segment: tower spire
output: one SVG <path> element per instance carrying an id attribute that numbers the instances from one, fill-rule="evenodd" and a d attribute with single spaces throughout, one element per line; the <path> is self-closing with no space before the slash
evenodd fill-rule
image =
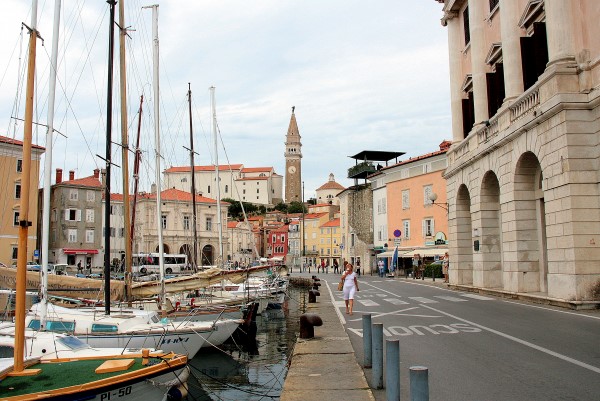
<path id="1" fill-rule="evenodd" d="M 295 106 L 292 106 L 292 112 L 286 136 L 286 141 L 285 143 L 286 149 L 284 154 L 286 163 L 285 180 L 285 201 L 289 203 L 294 201 L 298 202 L 302 202 L 301 191 L 301 184 L 302 180 L 301 175 L 301 160 L 302 156 L 301 149 L 301 139 L 295 115 Z"/>

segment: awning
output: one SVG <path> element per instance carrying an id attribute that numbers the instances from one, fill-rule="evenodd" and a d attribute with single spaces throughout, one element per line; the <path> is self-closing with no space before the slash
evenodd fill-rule
<path id="1" fill-rule="evenodd" d="M 389 258 L 393 257 L 393 253 L 394 255 L 395 248 L 391 248 L 393 249 L 377 254 L 376 257 L 379 258 Z M 401 249 L 399 247 L 398 252 L 398 257 L 400 257 L 405 253 L 407 252 L 407 248 Z"/>
<path id="2" fill-rule="evenodd" d="M 416 254 L 420 255 L 422 257 L 426 257 L 443 256 L 449 250 L 446 248 L 427 248 L 423 249 L 415 249 L 415 250 L 403 253 L 400 257 L 407 258 L 412 258 Z"/>
<path id="3" fill-rule="evenodd" d="M 63 248 L 63 250 L 64 254 L 71 255 L 79 255 L 94 254 L 98 254 L 98 250 L 96 249 L 81 249 Z"/>

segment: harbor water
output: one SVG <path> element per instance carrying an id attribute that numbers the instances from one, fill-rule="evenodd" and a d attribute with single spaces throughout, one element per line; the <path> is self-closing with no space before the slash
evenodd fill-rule
<path id="1" fill-rule="evenodd" d="M 230 343 L 217 348 L 201 350 L 190 363 L 191 374 L 188 380 L 189 393 L 187 399 L 191 401 L 230 400 L 230 401 L 278 399 L 282 390 L 293 350 L 299 331 L 299 317 L 305 311 L 308 300 L 306 290 L 289 287 L 285 303 L 278 309 L 270 309 L 256 317 L 257 331 L 255 348 L 254 343 L 249 347 L 242 344 Z"/>

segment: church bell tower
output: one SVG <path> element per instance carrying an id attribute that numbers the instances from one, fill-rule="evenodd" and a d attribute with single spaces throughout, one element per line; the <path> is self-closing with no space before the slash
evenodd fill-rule
<path id="1" fill-rule="evenodd" d="M 286 146 L 284 157 L 285 156 L 286 165 L 285 178 L 285 202 L 290 203 L 294 201 L 302 202 L 302 195 L 301 160 L 302 156 L 301 149 L 301 140 L 294 112 L 296 106 L 292 106 L 292 113 L 286 137 L 285 147 Z"/>

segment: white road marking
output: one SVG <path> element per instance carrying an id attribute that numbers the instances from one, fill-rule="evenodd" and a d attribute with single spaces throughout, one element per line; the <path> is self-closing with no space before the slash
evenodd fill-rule
<path id="1" fill-rule="evenodd" d="M 396 298 L 385 298 L 384 300 L 392 304 L 397 305 L 404 305 L 409 304 L 409 303 L 400 299 Z"/>
<path id="2" fill-rule="evenodd" d="M 439 301 L 438 301 L 423 297 L 410 297 L 408 298 L 423 304 L 432 303 L 439 303 Z"/>
<path id="3" fill-rule="evenodd" d="M 436 309 L 430 306 L 424 305 L 422 306 L 434 311 L 453 318 L 500 336 L 523 345 L 547 354 L 581 367 L 600 374 L 600 368 L 588 364 L 567 356 L 529 342 L 499 331 L 470 321 L 445 312 Z"/>
<path id="4" fill-rule="evenodd" d="M 376 302 L 372 300 L 366 299 L 368 300 L 364 300 L 358 299 L 357 301 L 363 305 L 364 306 L 370 307 L 371 306 L 378 306 L 380 305 Z"/>
<path id="5" fill-rule="evenodd" d="M 595 319 L 596 319 L 600 320 L 600 316 L 595 316 L 589 315 L 582 313 L 577 313 L 573 312 L 554 309 L 545 307 L 527 304 L 511 301 L 504 301 L 504 302 L 517 305 L 523 306 L 540 309 L 560 313 L 574 315 L 580 317 Z"/>
<path id="6" fill-rule="evenodd" d="M 488 297 L 480 295 L 474 294 L 460 294 L 461 296 L 474 299 L 481 300 L 494 300 L 495 298 Z"/>
<path id="7" fill-rule="evenodd" d="M 439 298 L 447 301 L 456 302 L 465 302 L 468 300 L 450 296 L 434 296 L 435 298 Z"/>

